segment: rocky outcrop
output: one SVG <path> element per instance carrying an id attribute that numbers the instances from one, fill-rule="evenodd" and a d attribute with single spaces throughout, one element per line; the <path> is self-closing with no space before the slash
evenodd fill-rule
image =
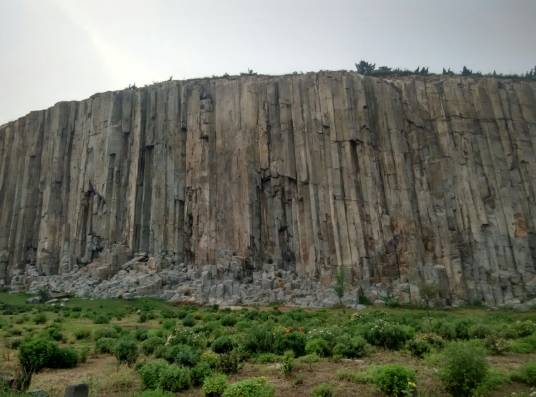
<path id="1" fill-rule="evenodd" d="M 147 87 L 99 94 L 81 102 L 63 102 L 0 127 L 0 281 L 17 289 L 49 282 L 78 293 L 107 295 L 142 294 L 206 301 L 286 300 L 311 305 L 334 300 L 331 288 L 338 268 L 346 272 L 347 295 L 387 296 L 405 302 L 434 302 L 446 304 L 480 301 L 494 306 L 525 301 L 536 298 L 536 82 L 448 76 L 375 78 L 348 72 L 324 72 L 281 76 L 247 76 L 165 82 Z M 88 289 L 75 282 L 93 282 Z"/>

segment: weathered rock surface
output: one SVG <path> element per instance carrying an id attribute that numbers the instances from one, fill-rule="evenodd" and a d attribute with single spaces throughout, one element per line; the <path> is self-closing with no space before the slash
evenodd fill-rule
<path id="1" fill-rule="evenodd" d="M 428 301 L 446 304 L 481 301 L 491 305 L 515 304 L 536 298 L 536 82 L 446 76 L 374 78 L 347 72 L 323 72 L 282 76 L 250 76 L 165 82 L 143 88 L 98 94 L 81 102 L 62 102 L 49 109 L 36 112 L 0 127 L 0 281 L 14 289 L 34 289 L 46 284 L 55 289 L 90 296 L 120 296 L 155 295 L 177 300 L 250 303 L 280 300 L 303 305 L 328 305 L 338 301 L 331 288 L 337 268 L 345 269 L 350 284 L 344 301 L 353 301 L 361 293 L 373 301 L 390 297 L 406 302 Z"/>

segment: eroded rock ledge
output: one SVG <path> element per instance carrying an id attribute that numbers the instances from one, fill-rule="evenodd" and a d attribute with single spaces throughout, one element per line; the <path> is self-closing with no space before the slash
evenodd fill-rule
<path id="1" fill-rule="evenodd" d="M 0 283 L 16 288 L 36 288 L 40 283 L 90 296 L 155 295 L 177 300 L 250 303 L 282 300 L 301 305 L 326 305 L 336 299 L 331 288 L 337 269 L 345 269 L 349 283 L 346 302 L 355 301 L 355 295 L 393 297 L 401 302 L 451 304 L 482 302 L 490 305 L 513 304 L 536 299 L 536 82 L 446 76 L 375 78 L 348 72 L 323 72 L 282 76 L 248 76 L 166 82 L 142 88 L 102 93 L 80 102 L 63 102 L 0 127 Z"/>

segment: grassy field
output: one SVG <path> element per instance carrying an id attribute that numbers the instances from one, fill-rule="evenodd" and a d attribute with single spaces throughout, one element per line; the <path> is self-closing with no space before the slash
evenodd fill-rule
<path id="1" fill-rule="evenodd" d="M 26 295 L 0 293 L 0 373 L 20 377 L 23 368 L 33 373 L 29 389 L 44 389 L 51 397 L 62 396 L 66 385 L 83 382 L 90 384 L 90 396 L 134 396 L 155 397 L 179 395 L 224 397 L 303 396 L 327 397 L 332 396 L 532 396 L 536 395 L 536 311 L 522 313 L 481 308 L 464 308 L 447 310 L 383 307 L 371 307 L 358 311 L 343 308 L 305 310 L 281 306 L 228 308 L 175 305 L 151 299 L 125 300 L 114 299 L 90 300 L 74 298 L 56 305 L 26 304 Z M 7 390 L 0 395 L 24 396 Z"/>

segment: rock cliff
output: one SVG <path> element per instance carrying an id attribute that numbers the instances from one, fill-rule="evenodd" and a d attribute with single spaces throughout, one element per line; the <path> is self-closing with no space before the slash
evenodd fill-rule
<path id="1" fill-rule="evenodd" d="M 81 294 L 109 296 L 156 295 L 177 300 L 244 303 L 280 300 L 306 305 L 327 305 L 336 301 L 332 287 L 337 271 L 344 271 L 346 282 L 344 301 L 351 302 L 359 295 L 375 300 L 395 299 L 404 302 L 511 304 L 536 299 L 536 82 L 445 76 L 373 78 L 350 72 L 322 72 L 279 76 L 245 76 L 165 82 L 141 88 L 102 93 L 80 102 L 60 102 L 48 110 L 36 111 L 0 127 L 0 282 L 12 288 L 36 288 L 43 284 Z"/>

